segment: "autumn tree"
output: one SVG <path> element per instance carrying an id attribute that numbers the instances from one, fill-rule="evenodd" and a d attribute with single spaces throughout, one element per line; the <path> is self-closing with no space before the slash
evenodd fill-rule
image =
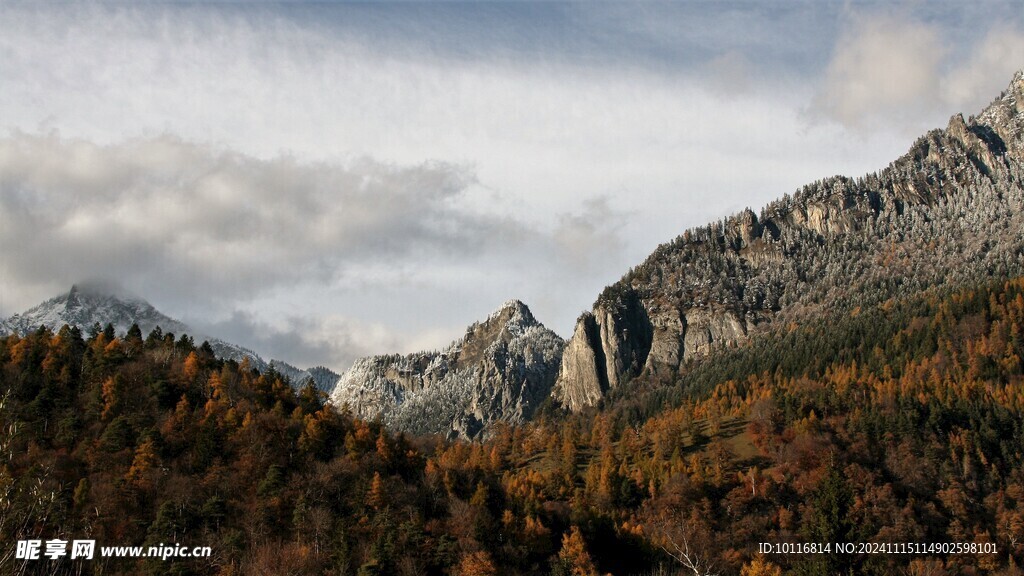
<path id="1" fill-rule="evenodd" d="M 581 532 L 577 526 L 573 525 L 568 532 L 563 535 L 562 546 L 554 566 L 553 573 L 562 576 L 597 576 L 598 572 L 587 549 L 586 544 Z"/>
<path id="2" fill-rule="evenodd" d="M 498 572 L 492 559 L 489 553 L 485 551 L 478 551 L 464 554 L 455 571 L 456 576 L 497 576 Z"/>

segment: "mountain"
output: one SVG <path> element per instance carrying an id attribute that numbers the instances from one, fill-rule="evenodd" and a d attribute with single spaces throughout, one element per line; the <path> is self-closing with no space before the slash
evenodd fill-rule
<path id="1" fill-rule="evenodd" d="M 484 321 L 470 326 L 463 337 L 440 352 L 425 352 L 407 355 L 385 355 L 359 359 L 340 379 L 331 395 L 332 402 L 337 406 L 347 405 L 356 415 L 369 419 L 380 417 L 389 427 L 413 433 L 438 433 L 449 437 L 478 438 L 486 435 L 490 426 L 500 421 L 515 424 L 528 420 L 540 403 L 548 397 L 555 380 L 564 344 L 563 340 L 536 320 L 526 305 L 518 301 L 509 301 Z"/>
<path id="2" fill-rule="evenodd" d="M 1024 74 L 1018 72 L 1005 92 L 976 117 L 953 116 L 944 130 L 934 130 L 915 141 L 909 152 L 880 171 L 857 179 L 839 176 L 816 182 L 763 208 L 758 215 L 750 210 L 690 231 L 656 249 L 646 260 L 601 294 L 590 311 L 581 316 L 564 352 L 553 397 L 573 411 L 596 404 L 612 390 L 642 374 L 652 380 L 672 380 L 690 360 L 705 357 L 715 349 L 737 345 L 768 326 L 800 321 L 811 316 L 852 310 L 935 286 L 957 287 L 1023 272 L 1024 239 Z"/>
<path id="3" fill-rule="evenodd" d="M 297 387 L 304 385 L 307 380 L 312 380 L 313 385 L 322 392 L 329 394 L 334 388 L 340 377 L 339 374 L 323 366 L 318 366 L 304 370 L 282 361 L 278 360 L 271 360 L 269 364 L 271 368 L 288 377 L 291 382 Z"/>
<path id="4" fill-rule="evenodd" d="M 76 326 L 85 334 L 96 324 L 103 326 L 110 322 L 118 334 L 123 334 L 134 324 L 138 324 L 144 335 L 159 325 L 165 332 L 192 333 L 185 325 L 159 312 L 146 301 L 130 295 L 116 294 L 109 288 L 85 284 L 72 286 L 69 292 L 50 299 L 24 312 L 10 317 L 7 322 L 12 331 L 25 335 L 43 325 L 55 330 L 66 324 Z"/>
<path id="5" fill-rule="evenodd" d="M 320 390 L 328 391 L 339 376 L 324 367 L 302 370 L 281 361 L 267 362 L 252 350 L 215 338 L 205 336 L 183 323 L 164 315 L 143 299 L 130 295 L 122 294 L 110 287 L 94 284 L 77 284 L 72 286 L 69 292 L 50 299 L 22 313 L 13 315 L 5 322 L 0 322 L 0 334 L 12 332 L 25 335 L 44 325 L 55 331 L 65 324 L 78 327 L 85 335 L 96 325 L 103 326 L 111 324 L 117 334 L 125 334 L 133 324 L 138 324 L 144 336 L 159 326 L 164 333 L 187 334 L 197 340 L 207 340 L 218 357 L 238 361 L 248 359 L 252 367 L 263 372 L 273 369 L 286 376 L 298 388 L 310 378 Z"/>

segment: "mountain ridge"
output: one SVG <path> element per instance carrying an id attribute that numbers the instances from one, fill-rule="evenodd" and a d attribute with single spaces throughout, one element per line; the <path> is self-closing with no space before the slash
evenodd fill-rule
<path id="1" fill-rule="evenodd" d="M 976 117 L 952 116 L 946 129 L 929 131 L 913 143 L 909 151 L 880 171 L 856 179 L 838 175 L 817 181 L 766 205 L 758 214 L 749 209 L 705 226 L 693 228 L 657 248 L 648 258 L 602 292 L 590 310 L 581 316 L 567 345 L 553 397 L 572 411 L 599 403 L 608 391 L 640 375 L 671 381 L 689 361 L 707 356 L 717 348 L 739 345 L 765 322 L 794 321 L 825 308 L 852 308 L 939 283 L 957 284 L 1021 272 L 1024 189 L 1024 73 L 1016 73 L 1008 88 Z"/>
<path id="2" fill-rule="evenodd" d="M 361 417 L 379 417 L 400 429 L 468 438 L 480 438 L 494 422 L 525 422 L 547 395 L 572 411 L 598 404 L 609 392 L 642 375 L 657 381 L 677 379 L 688 362 L 709 356 L 719 348 L 739 345 L 772 322 L 795 322 L 826 309 L 851 309 L 938 284 L 958 284 L 1023 273 L 1024 186 L 1024 73 L 1017 71 L 1007 89 L 976 116 L 953 115 L 944 129 L 933 129 L 915 140 L 906 153 L 881 170 L 857 178 L 834 176 L 813 182 L 764 206 L 758 213 L 748 209 L 703 226 L 692 228 L 658 248 L 599 295 L 590 309 L 582 314 L 567 342 L 538 322 L 524 303 L 511 299 L 442 351 L 362 357 L 342 376 L 325 369 L 302 371 L 282 361 L 266 362 L 253 351 L 215 339 L 209 340 L 218 356 L 238 360 L 248 358 L 261 370 L 273 368 L 297 381 L 311 377 L 340 406 L 347 404 Z M 57 323 L 65 318 L 86 330 L 87 317 L 78 318 L 83 299 L 97 297 L 96 309 L 117 301 L 124 309 L 107 311 L 106 320 L 123 332 L 128 318 L 145 329 L 159 324 L 174 332 L 193 332 L 184 325 L 161 314 L 142 299 L 98 295 L 86 285 L 6 320 L 7 329 L 24 333 L 32 325 Z"/>

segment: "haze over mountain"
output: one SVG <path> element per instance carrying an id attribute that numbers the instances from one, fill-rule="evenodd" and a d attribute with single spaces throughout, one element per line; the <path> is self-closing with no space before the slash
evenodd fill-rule
<path id="1" fill-rule="evenodd" d="M 101 328 L 110 323 L 118 335 L 124 334 L 134 324 L 138 324 L 144 335 L 159 326 L 164 332 L 182 334 L 191 332 L 186 325 L 161 313 L 143 299 L 126 293 L 114 286 L 100 283 L 76 283 L 68 292 L 49 299 L 23 312 L 11 316 L 7 321 L 11 329 L 21 334 L 26 334 L 44 325 L 55 330 L 66 324 L 76 327 L 85 334 L 97 323 Z"/>
<path id="2" fill-rule="evenodd" d="M 563 338 L 571 336 L 578 312 L 604 287 L 680 231 L 770 200 L 826 174 L 865 174 L 903 153 L 913 138 L 960 110 L 979 110 L 1024 60 L 1024 11 L 1012 0 L 977 3 L 747 2 L 499 2 L 101 3 L 5 2 L 0 7 L 0 78 L 0 245 L 18 248 L 0 251 L 0 316 L 21 311 L 85 278 L 111 278 L 193 327 L 272 357 L 342 368 L 363 355 L 441 348 L 502 301 L 518 297 Z"/>
<path id="3" fill-rule="evenodd" d="M 1024 12 L 1021 0 L 579 2 L 545 1 L 53 2 L 0 2 L 0 535 L 0 574 L 385 576 L 783 576 L 1024 576 L 1024 73 Z M 73 558 L 80 538 L 96 541 L 95 558 Z M 113 280 L 127 292 L 80 279 Z"/>
<path id="4" fill-rule="evenodd" d="M 238 361 L 248 359 L 252 367 L 264 372 L 272 368 L 289 378 L 297 388 L 311 378 L 318 389 L 329 391 L 339 376 L 329 369 L 322 367 L 303 370 L 278 360 L 266 361 L 256 352 L 215 337 L 205 336 L 183 323 L 164 315 L 143 299 L 126 293 L 115 286 L 101 283 L 82 283 L 73 285 L 69 291 L 0 322 L 0 335 L 12 332 L 25 335 L 44 325 L 55 332 L 66 324 L 77 328 L 85 335 L 95 326 L 104 327 L 110 323 L 118 335 L 123 335 L 136 323 L 145 336 L 158 327 L 164 334 L 188 335 L 198 343 L 207 340 L 218 357 Z"/>
<path id="5" fill-rule="evenodd" d="M 758 215 L 748 209 L 732 217 L 691 230 L 658 248 L 648 259 L 602 292 L 591 310 L 582 314 L 568 343 L 540 324 L 522 302 L 510 301 L 484 321 L 468 328 L 465 336 L 442 351 L 360 358 L 342 377 L 325 368 L 304 371 L 280 361 L 267 362 L 251 350 L 214 338 L 207 338 L 220 358 L 249 359 L 260 371 L 274 367 L 298 384 L 310 378 L 339 406 L 348 405 L 358 417 L 380 418 L 398 430 L 468 438 L 482 438 L 496 422 L 523 423 L 549 395 L 572 411 L 596 404 L 610 391 L 643 374 L 649 380 L 670 381 L 689 363 L 779 324 L 868 305 L 939 285 L 958 286 L 1021 273 L 1024 250 L 1021 176 L 1024 142 L 1024 74 L 1017 72 L 1006 91 L 975 117 L 953 116 L 944 130 L 933 130 L 917 140 L 909 152 L 882 170 L 856 179 L 838 176 L 815 182 L 764 207 Z M 116 294 L 103 286 L 82 285 L 7 320 L 5 329 L 24 334 L 43 324 L 55 329 L 66 322 L 86 331 L 94 325 L 111 323 L 120 334 L 136 322 L 145 333 L 158 326 L 169 332 L 199 334 L 182 323 L 165 316 L 140 298 Z"/>

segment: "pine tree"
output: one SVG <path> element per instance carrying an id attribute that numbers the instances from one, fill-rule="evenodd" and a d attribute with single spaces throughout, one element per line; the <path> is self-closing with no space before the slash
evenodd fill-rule
<path id="1" fill-rule="evenodd" d="M 831 458 L 825 475 L 814 495 L 811 516 L 803 522 L 802 531 L 808 542 L 833 544 L 849 542 L 853 525 L 848 514 L 853 504 L 853 495 L 842 473 Z M 850 574 L 853 568 L 850 555 L 832 552 L 832 554 L 819 554 L 808 557 L 798 568 L 798 573 L 807 576 L 833 576 Z"/>

